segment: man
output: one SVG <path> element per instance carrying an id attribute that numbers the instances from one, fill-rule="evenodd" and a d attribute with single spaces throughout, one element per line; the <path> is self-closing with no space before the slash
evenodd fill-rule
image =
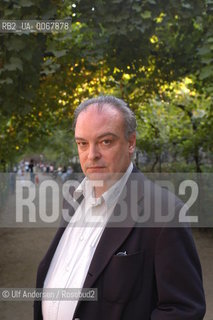
<path id="1" fill-rule="evenodd" d="M 35 174 L 34 173 L 34 160 L 32 159 L 31 158 L 29 166 L 30 178 L 33 183 L 34 183 Z"/>
<path id="2" fill-rule="evenodd" d="M 205 312 L 205 301 L 202 283 L 200 264 L 190 232 L 185 226 L 169 225 L 155 225 L 155 220 L 159 221 L 161 213 L 166 217 L 175 208 L 175 222 L 182 203 L 175 196 L 150 182 L 134 167 L 131 161 L 134 152 L 136 141 L 136 122 L 135 117 L 124 101 L 111 96 L 105 96 L 88 100 L 80 105 L 76 110 L 74 123 L 75 129 L 75 137 L 82 169 L 86 177 L 71 195 L 79 206 L 69 206 L 69 214 L 73 216 L 67 226 L 59 229 L 46 255 L 39 266 L 37 281 L 37 288 L 97 288 L 98 296 L 97 301 L 36 301 L 34 309 L 34 319 L 57 320 L 77 319 L 84 320 L 150 320 L 202 320 Z"/>

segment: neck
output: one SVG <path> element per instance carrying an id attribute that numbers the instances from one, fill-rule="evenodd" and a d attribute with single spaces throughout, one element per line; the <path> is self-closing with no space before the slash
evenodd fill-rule
<path id="1" fill-rule="evenodd" d="M 94 187 L 94 192 L 95 198 L 97 198 L 101 197 L 103 193 L 107 191 L 109 189 L 107 189 L 103 187 Z"/>
<path id="2" fill-rule="evenodd" d="M 102 180 L 103 184 L 100 186 L 95 185 L 94 188 L 94 192 L 95 198 L 98 198 L 102 196 L 102 194 L 108 190 L 113 185 L 123 176 L 124 172 L 120 173 L 115 175 L 117 176 L 113 176 L 113 178 L 103 181 Z"/>

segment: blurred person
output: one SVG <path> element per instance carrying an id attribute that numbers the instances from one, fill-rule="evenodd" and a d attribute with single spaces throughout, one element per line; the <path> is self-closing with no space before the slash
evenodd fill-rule
<path id="1" fill-rule="evenodd" d="M 33 182 L 34 184 L 35 176 L 34 170 L 35 172 L 34 165 L 34 161 L 35 160 L 31 159 L 29 165 L 28 166 L 30 174 L 30 178 L 31 182 Z"/>

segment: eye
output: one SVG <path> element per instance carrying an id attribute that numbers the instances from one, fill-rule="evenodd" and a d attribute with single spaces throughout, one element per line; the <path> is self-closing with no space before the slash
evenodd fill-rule
<path id="1" fill-rule="evenodd" d="M 82 148 L 86 146 L 87 146 L 87 142 L 83 141 L 79 141 L 78 143 L 77 141 L 77 145 Z"/>
<path id="2" fill-rule="evenodd" d="M 108 139 L 104 139 L 106 140 L 102 140 L 101 143 L 102 145 L 107 146 L 111 144 L 112 142 L 112 140 Z"/>

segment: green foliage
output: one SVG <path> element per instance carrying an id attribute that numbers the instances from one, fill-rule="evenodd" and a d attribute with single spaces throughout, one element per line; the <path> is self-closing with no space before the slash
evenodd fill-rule
<path id="1" fill-rule="evenodd" d="M 32 107 L 32 102 L 36 95 L 36 91 L 39 86 L 41 64 L 45 49 L 45 36 L 42 34 L 37 34 L 23 33 L 19 34 L 15 33 L 1 33 L 0 38 L 1 42 L 0 61 L 0 93 L 1 113 L 9 116 L 18 110 L 19 110 L 19 114 L 24 114 L 30 111 Z M 18 20 L 27 19 L 42 19 L 50 9 L 56 8 L 51 0 L 45 1 L 45 5 L 42 1 L 35 1 L 23 0 L 18 3 L 9 3 L 5 0 L 3 3 L 0 10 L 0 15 L 6 19 L 14 19 Z"/>
<path id="2" fill-rule="evenodd" d="M 65 130 L 57 129 L 53 132 L 52 136 L 47 139 L 45 139 L 47 143 L 45 147 L 41 150 L 45 158 L 49 161 L 56 164 L 57 165 L 69 165 L 72 158 L 77 155 L 77 151 L 74 140 L 73 133 L 69 131 Z"/>
<path id="3" fill-rule="evenodd" d="M 126 100 L 138 116 L 138 148 L 159 159 L 163 153 L 168 152 L 174 157 L 193 158 L 199 168 L 200 152 L 212 152 L 213 128 L 212 102 L 213 50 L 212 16 L 213 10 L 212 0 L 171 0 L 167 1 L 153 0 L 136 1 L 128 0 L 82 0 L 57 2 L 53 0 L 44 1 L 26 0 L 11 3 L 4 0 L 0 9 L 0 15 L 6 19 L 60 19 L 72 17 L 72 31 L 48 34 L 1 34 L 0 65 L 0 160 L 8 162 L 18 157 L 28 149 L 45 148 L 51 159 L 69 159 L 72 155 L 68 141 L 64 144 L 58 140 L 72 140 L 72 135 L 66 133 L 71 127 L 74 109 L 84 99 L 101 94 L 113 94 Z"/>
<path id="4" fill-rule="evenodd" d="M 138 146 L 140 150 L 144 151 L 153 157 L 158 158 L 164 153 L 168 155 L 172 155 L 174 160 L 182 156 L 187 162 L 190 158 L 194 159 L 197 171 L 201 171 L 200 154 L 201 151 L 207 153 L 213 151 L 213 131 L 212 120 L 209 121 L 212 100 L 204 95 L 197 92 L 194 87 L 194 83 L 191 78 L 186 78 L 181 82 L 174 82 L 169 85 L 161 87 L 161 100 L 153 99 L 139 107 L 137 113 L 139 126 L 138 131 Z"/>
<path id="5" fill-rule="evenodd" d="M 202 81 L 206 88 L 206 90 L 209 94 L 213 94 L 213 84 L 212 86 L 213 80 L 213 27 L 212 29 L 213 23 L 213 16 L 211 15 L 205 14 L 204 16 L 202 28 L 203 32 L 203 36 L 202 41 L 198 48 L 198 55 L 200 58 L 201 62 L 201 66 L 199 70 L 197 72 L 199 79 Z"/>

